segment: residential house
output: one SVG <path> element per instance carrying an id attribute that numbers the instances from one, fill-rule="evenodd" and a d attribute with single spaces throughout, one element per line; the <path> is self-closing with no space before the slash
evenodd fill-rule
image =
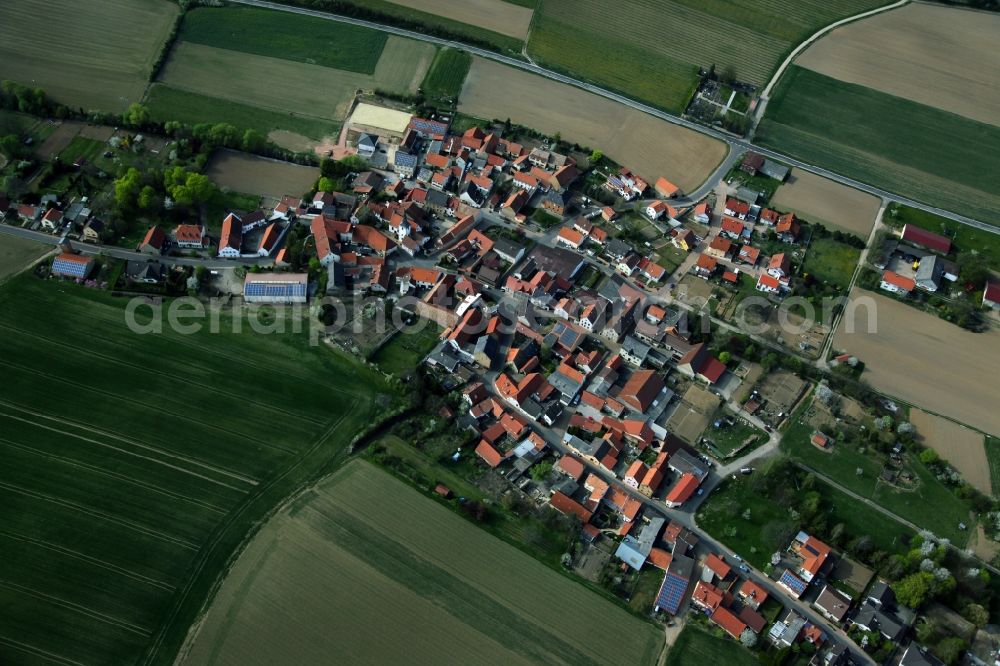
<path id="1" fill-rule="evenodd" d="M 530 195 L 524 189 L 516 189 L 501 205 L 501 215 L 509 220 L 515 220 L 517 216 L 530 199 Z"/>
<path id="2" fill-rule="evenodd" d="M 711 222 L 712 212 L 707 202 L 703 202 L 695 206 L 693 210 L 693 219 L 698 222 L 705 224 L 709 224 Z"/>
<path id="3" fill-rule="evenodd" d="M 203 249 L 205 245 L 206 235 L 205 229 L 202 225 L 196 224 L 181 224 L 176 226 L 173 232 L 174 240 L 177 247 L 184 249 Z"/>
<path id="4" fill-rule="evenodd" d="M 551 189 L 542 195 L 540 206 L 548 212 L 558 217 L 562 217 L 565 213 L 568 205 L 569 197 L 568 192 Z"/>
<path id="5" fill-rule="evenodd" d="M 101 241 L 101 234 L 105 228 L 105 223 L 100 219 L 92 216 L 82 230 L 82 241 L 95 243 Z"/>
<path id="6" fill-rule="evenodd" d="M 906 277 L 890 270 L 883 271 L 883 274 L 880 283 L 880 289 L 905 297 L 916 288 L 916 283 L 914 279 Z"/>
<path id="7" fill-rule="evenodd" d="M 737 596 L 744 605 L 756 610 L 765 602 L 768 597 L 768 591 L 752 580 L 747 577 L 741 584 L 737 591 Z"/>
<path id="8" fill-rule="evenodd" d="M 939 659 L 931 653 L 926 648 L 919 646 L 915 641 L 910 643 L 900 659 L 897 666 L 945 666 L 944 662 Z"/>
<path id="9" fill-rule="evenodd" d="M 775 231 L 782 242 L 789 243 L 795 243 L 800 235 L 800 224 L 793 212 L 780 216 L 775 227 Z"/>
<path id="10" fill-rule="evenodd" d="M 63 212 L 56 208 L 50 208 L 41 216 L 41 225 L 43 229 L 56 230 L 63 224 Z"/>
<path id="11" fill-rule="evenodd" d="M 161 255 L 167 246 L 167 238 L 165 233 L 157 225 L 149 228 L 143 240 L 137 248 L 140 253 L 156 256 Z"/>
<path id="12" fill-rule="evenodd" d="M 788 289 L 787 279 L 783 281 L 767 273 L 761 273 L 756 284 L 756 290 L 762 292 L 770 294 L 780 294 Z"/>
<path id="13" fill-rule="evenodd" d="M 690 251 L 694 248 L 696 241 L 695 234 L 689 229 L 680 229 L 671 237 L 671 243 L 676 247 L 685 251 Z"/>
<path id="14" fill-rule="evenodd" d="M 760 249 L 749 245 L 743 245 L 740 250 L 737 256 L 737 260 L 751 266 L 755 266 L 759 258 L 760 253 Z"/>
<path id="15" fill-rule="evenodd" d="M 640 485 L 649 471 L 649 468 L 643 461 L 636 459 L 629 467 L 623 478 L 624 484 L 629 487 L 638 490 Z"/>
<path id="16" fill-rule="evenodd" d="M 769 261 L 766 270 L 767 274 L 777 279 L 781 279 L 789 276 L 791 269 L 790 258 L 784 253 L 780 253 L 772 256 Z"/>
<path id="17" fill-rule="evenodd" d="M 705 252 L 708 255 L 717 259 L 729 259 L 733 251 L 733 245 L 731 241 L 726 238 L 723 238 L 721 235 L 712 240 Z"/>
<path id="18" fill-rule="evenodd" d="M 717 260 L 713 257 L 703 252 L 698 258 L 695 267 L 695 273 L 700 277 L 707 279 L 713 275 L 716 271 L 718 266 Z"/>
<path id="19" fill-rule="evenodd" d="M 749 219 L 752 205 L 731 197 L 726 200 L 724 210 L 725 215 L 740 220 L 745 220 Z"/>
<path id="20" fill-rule="evenodd" d="M 850 597 L 828 584 L 823 589 L 812 605 L 818 610 L 827 618 L 838 623 L 842 622 L 847 613 L 850 608 L 852 601 Z"/>
<path id="21" fill-rule="evenodd" d="M 941 280 L 944 273 L 944 262 L 938 255 L 932 255 L 924 257 L 920 261 L 915 276 L 915 283 L 916 287 L 929 292 L 936 292 L 940 287 Z"/>
<path id="22" fill-rule="evenodd" d="M 218 252 L 218 256 L 224 258 L 236 258 L 240 256 L 242 245 L 242 222 L 239 216 L 234 213 L 229 213 L 223 222 L 220 237 Z"/>
<path id="23" fill-rule="evenodd" d="M 663 177 L 661 175 L 654 184 L 654 189 L 661 197 L 668 198 L 672 198 L 678 196 L 680 193 L 680 188 Z"/>
<path id="24" fill-rule="evenodd" d="M 737 219 L 732 217 L 727 217 L 723 219 L 720 231 L 720 236 L 725 236 L 732 240 L 740 240 L 745 234 L 745 225 Z"/>
<path id="25" fill-rule="evenodd" d="M 749 150 L 744 156 L 740 165 L 740 169 L 751 176 L 755 176 L 759 170 L 763 167 L 765 159 L 763 155 Z"/>
<path id="26" fill-rule="evenodd" d="M 654 605 L 654 611 L 664 611 L 672 615 L 677 614 L 684 599 L 694 569 L 695 561 L 686 555 L 675 546 L 672 553 L 672 557 L 657 595 L 657 599 Z"/>
<path id="27" fill-rule="evenodd" d="M 716 384 L 726 371 L 726 365 L 711 355 L 704 343 L 699 343 L 680 359 L 677 367 L 679 371 L 689 376 L 697 377 L 710 384 Z"/>
<path id="28" fill-rule="evenodd" d="M 659 220 L 664 214 L 668 214 L 668 218 L 675 218 L 677 214 L 677 211 L 660 200 L 655 200 L 645 207 L 645 213 L 651 220 Z"/>
<path id="29" fill-rule="evenodd" d="M 688 473 L 681 476 L 674 486 L 670 490 L 665 499 L 666 505 L 671 508 L 676 508 L 680 506 L 692 496 L 700 484 L 701 480 L 698 476 Z"/>
<path id="30" fill-rule="evenodd" d="M 587 236 L 579 231 L 572 227 L 562 227 L 559 232 L 556 238 L 557 242 L 573 249 L 579 249 L 585 243 Z"/>

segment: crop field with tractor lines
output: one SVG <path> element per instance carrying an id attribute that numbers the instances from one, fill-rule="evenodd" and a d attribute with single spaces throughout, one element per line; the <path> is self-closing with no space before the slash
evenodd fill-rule
<path id="1" fill-rule="evenodd" d="M 221 315 L 221 333 L 139 335 L 126 328 L 124 302 L 76 284 L 47 282 L 26 274 L 11 280 L 0 291 L 0 364 L 5 380 L 0 391 L 0 443 L 5 463 L 0 473 L 3 521 L 0 532 L 5 561 L 0 580 L 0 662 L 131 663 L 146 657 L 153 663 L 169 663 L 219 573 L 253 524 L 293 489 L 342 455 L 346 441 L 370 422 L 372 397 L 383 385 L 373 374 L 327 349 L 308 347 L 305 335 L 233 334 L 229 315 Z M 137 320 L 149 324 L 150 315 L 138 313 Z"/>

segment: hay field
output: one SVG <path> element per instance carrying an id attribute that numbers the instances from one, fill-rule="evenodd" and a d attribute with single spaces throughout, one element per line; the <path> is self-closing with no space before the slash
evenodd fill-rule
<path id="1" fill-rule="evenodd" d="M 555 572 L 367 462 L 353 461 L 286 506 L 255 536 L 228 575 L 197 630 L 193 631 L 180 664 L 313 663 L 413 663 L 554 664 L 653 663 L 664 644 L 661 633 L 583 586 Z M 628 636 L 626 641 L 607 641 L 608 636 Z M 602 631 L 592 630 L 597 617 Z"/>
<path id="2" fill-rule="evenodd" d="M 780 186 L 771 201 L 771 206 L 783 212 L 792 211 L 809 221 L 857 235 L 866 240 L 870 234 L 881 202 L 877 197 L 811 173 L 793 168 L 786 183 Z"/>
<path id="3" fill-rule="evenodd" d="M 389 38 L 373 75 L 361 74 L 277 58 L 249 54 L 181 41 L 176 45 L 160 77 L 160 81 L 173 88 L 279 112 L 300 114 L 328 120 L 343 120 L 357 91 L 379 88 L 404 93 L 415 91 L 435 55 L 433 46 L 399 38 Z"/>
<path id="4" fill-rule="evenodd" d="M 540 0 L 528 43 L 528 53 L 540 62 L 675 112 L 683 110 L 694 91 L 699 67 L 715 66 L 718 72 L 731 68 L 737 79 L 758 85 L 765 83 L 778 64 L 793 47 L 820 28 L 836 20 L 885 3 L 878 0 L 772 0 L 768 2 L 697 2 L 693 0 L 643 0 L 629 3 L 627 7 L 614 7 L 598 0 Z"/>
<path id="5" fill-rule="evenodd" d="M 974 487 L 988 495 L 992 494 L 990 469 L 984 446 L 985 440 L 983 434 L 944 418 L 928 413 L 913 407 L 910 411 L 910 421 L 916 428 L 918 437 L 922 443 L 935 451 L 945 460 L 961 473 L 965 480 Z"/>
<path id="6" fill-rule="evenodd" d="M 834 337 L 834 348 L 846 350 L 866 363 L 864 378 L 876 389 L 994 435 L 1000 435 L 1000 413 L 996 408 L 996 379 L 1000 374 L 1000 329 L 994 328 L 984 333 L 972 333 L 889 297 L 855 288 L 849 305 Z M 874 308 L 857 307 L 852 330 L 849 326 L 851 310 L 860 298 L 868 299 Z M 876 333 L 867 333 L 869 322 L 876 324 Z"/>
<path id="7" fill-rule="evenodd" d="M 206 172 L 210 179 L 217 185 L 234 191 L 258 193 L 267 196 L 280 197 L 284 195 L 299 196 L 305 193 L 314 185 L 320 174 L 317 168 L 257 156 L 230 150 L 220 150 L 215 153 L 209 163 Z"/>
<path id="8" fill-rule="evenodd" d="M 54 250 L 53 245 L 40 243 L 36 241 L 4 234 L 0 239 L 0 284 L 2 284 L 6 279 L 27 267 L 45 254 Z"/>
<path id="9" fill-rule="evenodd" d="M 796 64 L 840 80 L 864 86 L 986 123 L 1000 126 L 1000 46 L 997 41 L 1000 30 L 1000 14 L 977 12 L 924 3 L 913 3 L 898 9 L 843 26 L 819 40 L 796 59 Z M 970 54 L 975 54 L 975 61 L 970 61 Z"/>
<path id="10" fill-rule="evenodd" d="M 98 2 L 81 2 L 74 0 L 4 0 L 0 5 L 0 78 L 14 80 L 32 87 L 41 87 L 56 100 L 71 106 L 115 112 L 124 110 L 128 104 L 141 100 L 151 68 L 169 34 L 178 11 L 177 5 L 166 0 L 102 0 Z"/>
<path id="11" fill-rule="evenodd" d="M 533 13 L 530 8 L 512 4 L 503 0 L 465 0 L 459 3 L 452 0 L 396 0 L 393 4 L 440 16 L 522 40 L 527 37 Z"/>
<path id="12" fill-rule="evenodd" d="M 126 326 L 125 301 L 98 290 L 23 274 L 0 287 L 0 446 L 0 505 L 4 506 L 0 537 L 3 567 L 0 585 L 0 663 L 124 664 L 170 662 L 225 563 L 253 525 L 313 475 L 345 453 L 345 443 L 374 418 L 373 395 L 388 388 L 373 373 L 324 347 L 309 347 L 306 335 L 253 333 L 245 320 L 242 333 L 234 333 L 230 317 L 223 313 L 218 334 L 208 330 L 186 335 L 165 325 L 161 334 L 136 335 Z M 152 315 L 142 309 L 135 319 L 148 323 Z"/>
<path id="13" fill-rule="evenodd" d="M 725 144 L 696 132 L 666 122 L 568 85 L 546 79 L 490 61 L 475 58 L 459 100 L 459 109 L 464 113 L 483 118 L 507 118 L 550 135 L 559 132 L 563 139 L 601 150 L 611 158 L 652 180 L 663 175 L 688 192 L 701 185 L 727 154 Z"/>

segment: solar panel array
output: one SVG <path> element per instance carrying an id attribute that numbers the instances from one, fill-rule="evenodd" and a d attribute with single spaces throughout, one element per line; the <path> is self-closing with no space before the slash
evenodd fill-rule
<path id="1" fill-rule="evenodd" d="M 783 573 L 779 580 L 779 584 L 783 585 L 792 591 L 796 596 L 800 596 L 805 590 L 808 584 L 802 580 L 790 571 L 786 569 Z"/>
<path id="2" fill-rule="evenodd" d="M 53 272 L 73 277 L 85 277 L 88 267 L 87 263 L 68 260 L 57 258 L 53 261 L 52 268 Z"/>
<path id="3" fill-rule="evenodd" d="M 440 122 L 417 118 L 413 118 L 410 123 L 412 129 L 422 133 L 431 134 L 444 134 L 448 127 L 443 123 Z"/>
<path id="4" fill-rule="evenodd" d="M 245 285 L 244 296 L 251 299 L 284 300 L 305 299 L 307 292 L 307 284 L 297 282 L 275 283 L 251 282 Z"/>
<path id="5" fill-rule="evenodd" d="M 658 594 L 656 605 L 657 607 L 666 611 L 671 614 L 677 614 L 689 582 L 687 579 L 667 572 Z"/>

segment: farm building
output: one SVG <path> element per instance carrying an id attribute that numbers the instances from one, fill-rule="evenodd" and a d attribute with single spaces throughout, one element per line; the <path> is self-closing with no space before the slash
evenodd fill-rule
<path id="1" fill-rule="evenodd" d="M 905 297 L 916 288 L 916 282 L 912 279 L 889 270 L 885 270 L 882 276 L 880 284 L 880 289 L 894 293 Z"/>
<path id="2" fill-rule="evenodd" d="M 307 299 L 308 277 L 305 273 L 251 273 L 246 276 L 244 284 L 244 300 L 249 303 L 268 304 L 280 304 L 305 303 Z"/>
<path id="3" fill-rule="evenodd" d="M 1000 309 L 1000 282 L 988 282 L 985 287 L 983 297 L 983 305 L 996 309 Z"/>
<path id="4" fill-rule="evenodd" d="M 363 134 L 374 135 L 388 139 L 402 140 L 409 126 L 412 115 L 405 112 L 360 102 L 355 108 L 348 122 L 349 134 L 348 139 L 354 138 L 350 134 L 358 135 Z"/>
<path id="5" fill-rule="evenodd" d="M 676 615 L 680 607 L 689 584 L 694 567 L 695 561 L 675 548 L 662 584 L 658 593 L 655 607 L 656 611 L 665 611 L 670 614 Z"/>
<path id="6" fill-rule="evenodd" d="M 908 224 L 903 226 L 901 239 L 913 244 L 943 254 L 948 254 L 951 249 L 951 243 L 950 239 L 935 233 Z"/>
<path id="7" fill-rule="evenodd" d="M 53 275 L 75 278 L 85 278 L 93 268 L 94 262 L 92 258 L 81 255 L 64 252 L 56 257 L 53 261 L 51 271 Z"/>

